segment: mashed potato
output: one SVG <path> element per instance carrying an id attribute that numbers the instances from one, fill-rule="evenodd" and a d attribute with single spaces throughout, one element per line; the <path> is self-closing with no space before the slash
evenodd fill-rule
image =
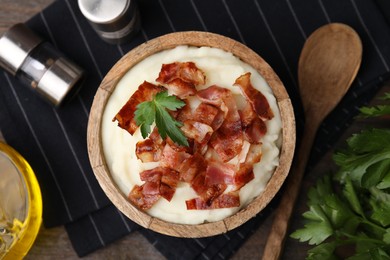
<path id="1" fill-rule="evenodd" d="M 200 89 L 208 87 L 214 84 L 230 89 L 235 96 L 239 109 L 245 101 L 238 87 L 233 87 L 233 84 L 238 77 L 247 72 L 251 72 L 251 81 L 253 86 L 262 92 L 267 99 L 274 114 L 274 118 L 266 122 L 267 128 L 267 133 L 262 139 L 262 160 L 254 166 L 255 179 L 250 182 L 240 189 L 240 208 L 230 208 L 207 210 L 187 210 L 185 201 L 198 196 L 187 183 L 180 182 L 174 196 L 170 202 L 161 198 L 152 208 L 147 211 L 150 215 L 169 222 L 184 224 L 196 224 L 221 220 L 233 214 L 248 204 L 256 197 L 262 193 L 266 185 L 279 163 L 279 152 L 281 140 L 281 119 L 276 100 L 270 88 L 261 75 L 251 66 L 243 62 L 232 54 L 216 48 L 180 46 L 173 49 L 163 51 L 148 57 L 130 69 L 118 83 L 107 104 L 104 113 L 102 123 L 102 141 L 105 158 L 110 172 L 114 180 L 126 197 L 135 185 L 143 185 L 138 173 L 158 166 L 158 162 L 144 163 L 137 159 L 135 152 L 136 143 L 143 139 L 138 128 L 133 136 L 118 126 L 112 119 L 142 82 L 146 81 L 157 84 L 155 80 L 158 76 L 162 64 L 166 63 L 191 61 L 206 74 L 206 85 L 197 87 Z"/>

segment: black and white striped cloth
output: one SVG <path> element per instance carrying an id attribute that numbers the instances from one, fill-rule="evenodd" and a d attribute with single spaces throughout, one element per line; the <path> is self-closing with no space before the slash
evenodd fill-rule
<path id="1" fill-rule="evenodd" d="M 235 39 L 247 45 L 269 62 L 285 84 L 295 107 L 299 134 L 304 123 L 297 88 L 297 64 L 299 55 L 306 38 L 319 26 L 332 22 L 340 22 L 348 24 L 358 32 L 363 42 L 364 50 L 362 66 L 352 88 L 334 112 L 323 124 L 317 137 L 310 162 L 312 166 L 337 139 L 356 113 L 357 108 L 369 100 L 390 73 L 390 28 L 380 9 L 373 0 L 215 0 L 211 1 L 193 0 L 138 0 L 142 21 L 142 30 L 130 43 L 120 46 L 107 44 L 99 38 L 79 11 L 76 0 L 57 0 L 48 8 L 27 22 L 28 26 L 52 43 L 68 57 L 87 71 L 87 79 L 78 96 L 63 108 L 55 109 L 43 101 L 6 72 L 0 70 L 0 129 L 6 141 L 17 150 L 29 161 L 37 176 L 43 193 L 44 211 L 44 223 L 46 227 L 65 225 L 75 249 L 80 257 L 138 229 L 168 258 L 174 259 L 217 258 L 229 258 L 253 231 L 257 228 L 272 209 L 274 203 L 258 216 L 242 226 L 224 235 L 200 239 L 181 239 L 164 236 L 141 228 L 126 218 L 113 206 L 99 187 L 91 170 L 86 149 L 86 132 L 88 116 L 95 92 L 105 74 L 126 52 L 149 39 L 174 31 L 195 30 L 215 32 Z"/>

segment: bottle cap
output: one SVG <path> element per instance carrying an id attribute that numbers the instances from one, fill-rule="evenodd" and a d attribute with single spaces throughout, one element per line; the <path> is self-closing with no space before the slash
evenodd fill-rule
<path id="1" fill-rule="evenodd" d="M 80 9 L 83 14 L 100 37 L 107 42 L 112 43 L 123 43 L 130 40 L 140 29 L 140 21 L 139 12 L 136 3 L 132 0 L 78 0 L 78 4 Z"/>
<path id="2" fill-rule="evenodd" d="M 4 34 L 0 39 L 0 66 L 10 73 L 14 76 L 21 66 L 32 50 L 40 44 L 43 40 L 22 24 L 16 24 L 7 31 Z"/>

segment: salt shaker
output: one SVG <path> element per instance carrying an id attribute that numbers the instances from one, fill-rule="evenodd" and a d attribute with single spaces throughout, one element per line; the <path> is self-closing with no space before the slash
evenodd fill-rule
<path id="1" fill-rule="evenodd" d="M 99 36 L 108 43 L 119 44 L 130 41 L 140 28 L 140 16 L 135 0 L 78 0 L 79 7 L 82 13 L 87 19 Z"/>
<path id="2" fill-rule="evenodd" d="M 45 41 L 22 23 L 12 26 L 0 39 L 0 66 L 38 93 L 48 101 L 55 106 L 59 106 L 61 104 L 79 89 L 84 74 L 83 70 L 54 48 L 50 43 Z"/>

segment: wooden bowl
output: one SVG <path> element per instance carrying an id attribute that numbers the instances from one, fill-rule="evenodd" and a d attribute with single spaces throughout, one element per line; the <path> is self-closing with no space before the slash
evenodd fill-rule
<path id="1" fill-rule="evenodd" d="M 190 31 L 173 33 L 156 38 L 141 45 L 129 52 L 116 63 L 103 80 L 96 93 L 89 117 L 87 138 L 88 142 L 88 152 L 92 168 L 100 185 L 113 204 L 130 219 L 142 226 L 160 233 L 180 237 L 205 237 L 220 234 L 236 228 L 247 221 L 261 211 L 271 200 L 279 190 L 288 174 L 291 164 L 295 147 L 295 120 L 292 105 L 288 95 L 281 81 L 272 69 L 258 54 L 239 42 L 223 36 L 211 33 Z M 282 122 L 282 143 L 278 166 L 272 176 L 263 192 L 248 205 L 233 215 L 219 221 L 193 225 L 171 223 L 151 216 L 135 207 L 127 200 L 127 196 L 122 193 L 111 176 L 105 161 L 101 138 L 101 126 L 103 113 L 107 102 L 120 79 L 136 64 L 145 58 L 160 51 L 173 48 L 180 45 L 215 47 L 231 53 L 258 71 L 272 89 L 280 111 Z"/>

